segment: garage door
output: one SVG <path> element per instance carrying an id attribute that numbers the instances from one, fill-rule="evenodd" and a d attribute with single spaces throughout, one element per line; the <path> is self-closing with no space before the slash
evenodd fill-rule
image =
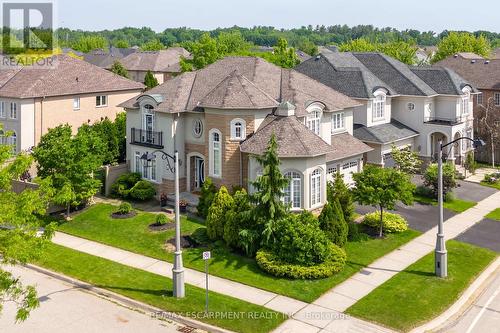
<path id="1" fill-rule="evenodd" d="M 390 168 L 394 168 L 395 166 L 395 162 L 393 158 L 391 153 L 388 153 L 383 156 L 384 167 Z"/>
<path id="2" fill-rule="evenodd" d="M 344 182 L 349 185 L 352 185 L 354 182 L 352 176 L 352 174 L 358 172 L 358 162 L 359 161 L 356 160 L 352 161 L 346 162 L 342 165 L 340 173 L 343 174 L 344 178 Z"/>

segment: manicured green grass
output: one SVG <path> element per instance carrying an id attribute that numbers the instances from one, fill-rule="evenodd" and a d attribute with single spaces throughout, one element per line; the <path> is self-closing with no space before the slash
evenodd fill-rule
<path id="1" fill-rule="evenodd" d="M 285 315 L 263 307 L 213 292 L 209 292 L 209 311 L 214 313 L 212 317 L 204 315 L 205 297 L 205 290 L 191 285 L 186 285 L 186 297 L 182 299 L 172 297 L 172 280 L 168 278 L 130 267 L 111 261 L 57 245 L 50 244 L 36 264 L 51 270 L 67 275 L 94 285 L 151 305 L 164 310 L 174 312 L 186 316 L 197 315 L 194 319 L 238 332 L 268 332 L 276 327 L 286 319 Z M 215 316 L 215 313 L 246 313 L 237 320 Z M 263 314 L 258 320 L 250 316 L 254 313 Z"/>
<path id="2" fill-rule="evenodd" d="M 372 239 L 356 242 L 349 242 L 345 247 L 348 257 L 348 261 L 344 270 L 329 278 L 316 280 L 295 280 L 274 277 L 262 271 L 258 266 L 255 260 L 232 252 L 222 245 L 217 246 L 211 245 L 212 257 L 209 268 L 211 274 L 308 302 L 311 302 L 328 290 L 351 276 L 378 258 L 406 243 L 420 234 L 418 231 L 409 230 L 403 233 L 389 235 L 384 239 Z M 127 250 L 171 262 L 174 255 L 166 252 L 162 247 L 165 240 L 173 237 L 173 230 L 161 233 L 150 233 L 146 227 L 154 220 L 154 215 L 147 213 L 140 213 L 132 219 L 119 220 L 109 218 L 109 214 L 115 210 L 114 206 L 101 204 L 93 206 L 77 216 L 71 221 L 60 226 L 59 230 L 74 235 L 90 239 Z M 204 263 L 201 257 L 206 248 L 183 249 L 184 266 L 201 271 L 204 271 Z M 188 234 L 205 224 L 183 217 L 181 222 L 183 234 Z"/>
<path id="3" fill-rule="evenodd" d="M 489 250 L 452 240 L 447 242 L 448 254 L 448 278 L 442 279 L 434 276 L 434 253 L 427 255 L 371 292 L 347 310 L 348 314 L 384 325 L 402 331 L 407 331 L 424 323 L 439 315 L 457 300 L 463 291 L 484 268 L 496 257 L 496 253 Z"/>
<path id="4" fill-rule="evenodd" d="M 475 206 L 477 204 L 476 202 L 468 201 L 456 198 L 448 201 L 443 202 L 443 208 L 459 213 L 463 212 L 468 209 Z M 414 195 L 414 200 L 419 203 L 428 205 L 429 204 L 437 206 L 437 200 L 425 196 L 419 195 Z"/>
<path id="5" fill-rule="evenodd" d="M 481 181 L 480 183 L 481 185 L 497 189 L 498 190 L 500 190 L 500 182 L 493 183 L 489 183 L 485 181 Z"/>
<path id="6" fill-rule="evenodd" d="M 493 220 L 500 221 L 500 208 L 498 208 L 496 209 L 485 216 L 485 217 Z"/>

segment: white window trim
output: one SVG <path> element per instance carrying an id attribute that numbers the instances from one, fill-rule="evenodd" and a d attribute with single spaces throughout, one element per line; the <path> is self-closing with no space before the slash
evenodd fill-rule
<path id="1" fill-rule="evenodd" d="M 336 112 L 331 114 L 331 133 L 336 133 L 341 132 L 346 130 L 345 121 L 345 113 L 343 112 Z M 337 122 L 337 119 L 334 119 L 338 116 L 340 116 L 340 127 L 335 127 Z"/>
<path id="2" fill-rule="evenodd" d="M 478 105 L 483 105 L 483 93 L 481 92 L 477 94 L 476 101 Z"/>
<path id="3" fill-rule="evenodd" d="M 246 137 L 246 121 L 240 118 L 237 118 L 232 120 L 231 119 L 230 126 L 231 140 L 240 141 L 245 139 Z M 236 124 L 239 123 L 241 124 L 241 135 L 239 136 L 236 135 Z"/>
<path id="4" fill-rule="evenodd" d="M 223 173 L 222 162 L 223 147 L 222 145 L 223 141 L 223 137 L 221 131 L 217 129 L 211 129 L 209 132 L 209 176 L 215 178 L 222 178 L 222 171 Z M 220 169 L 218 174 L 217 175 L 214 171 L 215 165 L 215 154 L 213 136 L 216 132 L 219 136 L 219 163 Z"/>
<path id="5" fill-rule="evenodd" d="M 462 116 L 466 116 L 470 114 L 470 103 L 469 105 L 470 99 L 470 94 L 469 90 L 464 90 L 464 94 L 461 97 L 461 102 L 460 115 Z"/>
<path id="6" fill-rule="evenodd" d="M 9 114 L 9 118 L 12 119 L 16 119 L 18 118 L 17 113 L 17 103 L 15 102 L 11 102 L 10 105 Z"/>
<path id="7" fill-rule="evenodd" d="M 193 120 L 192 127 L 192 132 L 194 137 L 196 138 L 200 138 L 203 134 L 203 123 L 201 119 L 197 118 Z M 199 125 L 200 131 L 199 133 L 196 133 L 196 130 L 198 125 Z"/>
<path id="8" fill-rule="evenodd" d="M 17 142 L 18 140 L 16 131 L 12 130 L 11 132 L 12 132 L 11 136 L 8 138 L 10 141 L 10 145 L 12 145 L 14 151 L 17 151 Z"/>
<path id="9" fill-rule="evenodd" d="M 288 186 L 288 188 L 290 191 L 290 208 L 293 212 L 294 211 L 302 210 L 303 184 L 302 173 L 299 172 L 295 170 L 289 170 L 284 173 L 284 176 L 290 179 Z M 299 198 L 298 207 L 294 207 L 294 202 L 295 204 L 294 198 L 295 194 L 296 194 L 294 190 L 294 181 L 295 181 L 298 180 L 299 182 Z M 292 177 L 292 175 L 298 175 L 298 177 Z M 284 197 L 283 200 L 284 202 Z"/>
<path id="10" fill-rule="evenodd" d="M 106 107 L 108 106 L 108 96 L 106 95 L 97 95 L 96 98 L 96 106 L 97 108 Z M 103 96 L 105 100 L 105 102 L 103 105 L 102 102 Z M 99 103 L 101 104 L 98 104 L 98 100 L 99 98 Z"/>
<path id="11" fill-rule="evenodd" d="M 310 175 L 310 202 L 311 208 L 314 208 L 320 205 L 321 205 L 322 195 L 322 172 L 321 168 L 316 168 L 318 169 L 313 170 Z M 316 189 L 314 189 L 315 182 L 315 178 L 317 180 L 318 184 Z M 317 189 L 318 193 L 315 193 Z"/>
<path id="12" fill-rule="evenodd" d="M 80 97 L 74 97 L 73 100 L 73 110 L 76 111 L 80 110 Z M 75 101 L 77 105 L 75 108 Z"/>
<path id="13" fill-rule="evenodd" d="M 386 110 L 386 96 L 383 92 L 379 92 L 373 95 L 376 97 L 372 100 L 372 121 L 375 122 L 381 121 L 385 120 Z M 377 110 L 379 110 L 382 112 L 381 116 L 378 115 Z M 380 105 L 380 110 L 379 108 Z"/>
<path id="14" fill-rule="evenodd" d="M 137 151 L 135 153 L 134 170 L 134 172 L 139 173 L 140 173 L 142 177 L 141 166 L 142 168 L 141 161 L 141 153 Z"/>
<path id="15" fill-rule="evenodd" d="M 5 102 L 4 101 L 0 101 L 0 118 L 6 118 Z"/>
<path id="16" fill-rule="evenodd" d="M 321 133 L 321 128 L 322 110 L 318 108 L 313 108 L 312 110 L 308 111 L 308 115 L 306 117 L 306 124 L 307 128 L 320 137 Z"/>

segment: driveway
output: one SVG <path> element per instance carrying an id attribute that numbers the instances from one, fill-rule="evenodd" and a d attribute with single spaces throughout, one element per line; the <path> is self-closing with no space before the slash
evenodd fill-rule
<path id="1" fill-rule="evenodd" d="M 491 219 L 487 219 L 485 218 L 458 236 L 456 239 L 461 241 L 482 247 L 487 248 L 500 253 L 500 221 L 496 221 Z"/>
<path id="2" fill-rule="evenodd" d="M 406 206 L 402 204 L 396 204 L 396 210 L 391 212 L 399 214 L 406 218 L 411 229 L 417 230 L 422 232 L 426 232 L 436 226 L 438 222 L 438 207 L 431 205 L 425 205 L 415 202 L 413 206 Z M 357 205 L 355 211 L 361 214 L 364 214 L 372 212 L 376 210 L 376 207 Z M 457 213 L 444 209 L 443 212 L 445 221 Z"/>
<path id="3" fill-rule="evenodd" d="M 458 185 L 459 186 L 453 189 L 453 193 L 460 199 L 469 201 L 478 202 L 497 192 L 496 189 L 480 185 L 480 184 L 470 182 L 461 180 L 457 180 Z M 418 186 L 423 185 L 423 179 L 421 175 L 417 175 L 412 178 L 412 182 Z"/>
<path id="4" fill-rule="evenodd" d="M 23 283 L 36 285 L 40 302 L 40 307 L 34 310 L 26 321 L 18 324 L 14 324 L 15 309 L 12 303 L 7 302 L 0 316 L 0 332 L 18 333 L 34 332 L 41 333 L 78 333 L 103 332 L 110 333 L 114 332 L 125 333 L 145 332 L 152 333 L 173 333 L 183 326 L 154 319 L 147 315 L 121 306 L 79 289 L 72 285 L 24 267 L 16 266 L 4 267 L 15 276 L 20 276 Z"/>

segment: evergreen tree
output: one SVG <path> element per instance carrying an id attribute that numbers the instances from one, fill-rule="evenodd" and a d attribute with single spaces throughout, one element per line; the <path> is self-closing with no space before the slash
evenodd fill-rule
<path id="1" fill-rule="evenodd" d="M 210 178 L 206 178 L 201 189 L 201 192 L 198 203 L 197 208 L 198 215 L 204 218 L 206 218 L 208 214 L 208 210 L 212 204 L 212 203 L 217 192 L 217 189 Z"/>
<path id="2" fill-rule="evenodd" d="M 252 212 L 255 221 L 261 228 L 261 233 L 263 237 L 263 243 L 268 244 L 274 242 L 274 226 L 276 221 L 286 216 L 288 212 L 288 207 L 283 203 L 282 198 L 284 195 L 284 188 L 289 184 L 289 179 L 283 176 L 279 168 L 280 162 L 277 151 L 278 146 L 274 132 L 270 139 L 265 153 L 261 156 L 255 157 L 262 168 L 262 175 L 252 182 L 255 192 L 250 196 L 250 200 L 255 206 Z"/>
<path id="3" fill-rule="evenodd" d="M 122 65 L 120 61 L 116 60 L 113 64 L 111 68 L 111 72 L 126 78 L 130 78 L 127 69 Z"/>
<path id="4" fill-rule="evenodd" d="M 332 242 L 340 247 L 343 247 L 347 241 L 348 231 L 348 226 L 346 222 L 338 199 L 333 199 L 335 200 L 331 202 L 327 202 L 323 208 L 321 213 L 318 218 L 320 226 L 327 236 Z"/>
<path id="5" fill-rule="evenodd" d="M 243 248 L 240 239 L 240 231 L 246 228 L 251 227 L 249 216 L 245 213 L 251 210 L 251 207 L 248 199 L 248 195 L 245 189 L 237 190 L 233 197 L 234 201 L 234 205 L 232 209 L 226 213 L 225 218 L 226 220 L 224 228 L 224 239 L 227 245 L 235 249 Z"/>
<path id="6" fill-rule="evenodd" d="M 226 213 L 232 209 L 234 205 L 234 201 L 230 194 L 225 186 L 221 186 L 221 187 L 215 196 L 214 200 L 208 211 L 207 219 L 206 220 L 207 234 L 211 240 L 218 240 L 223 239 L 224 235 L 224 229 L 226 221 Z"/>
<path id="7" fill-rule="evenodd" d="M 144 83 L 148 90 L 149 89 L 153 88 L 159 85 L 158 80 L 154 76 L 150 70 L 148 70 L 145 76 Z"/>
<path id="8" fill-rule="evenodd" d="M 335 175 L 333 182 L 327 182 L 327 200 L 332 203 L 337 200 L 340 204 L 343 213 L 344 219 L 347 223 L 352 222 L 354 213 L 354 204 L 352 194 L 350 190 L 344 182 L 343 175 L 338 172 Z"/>

